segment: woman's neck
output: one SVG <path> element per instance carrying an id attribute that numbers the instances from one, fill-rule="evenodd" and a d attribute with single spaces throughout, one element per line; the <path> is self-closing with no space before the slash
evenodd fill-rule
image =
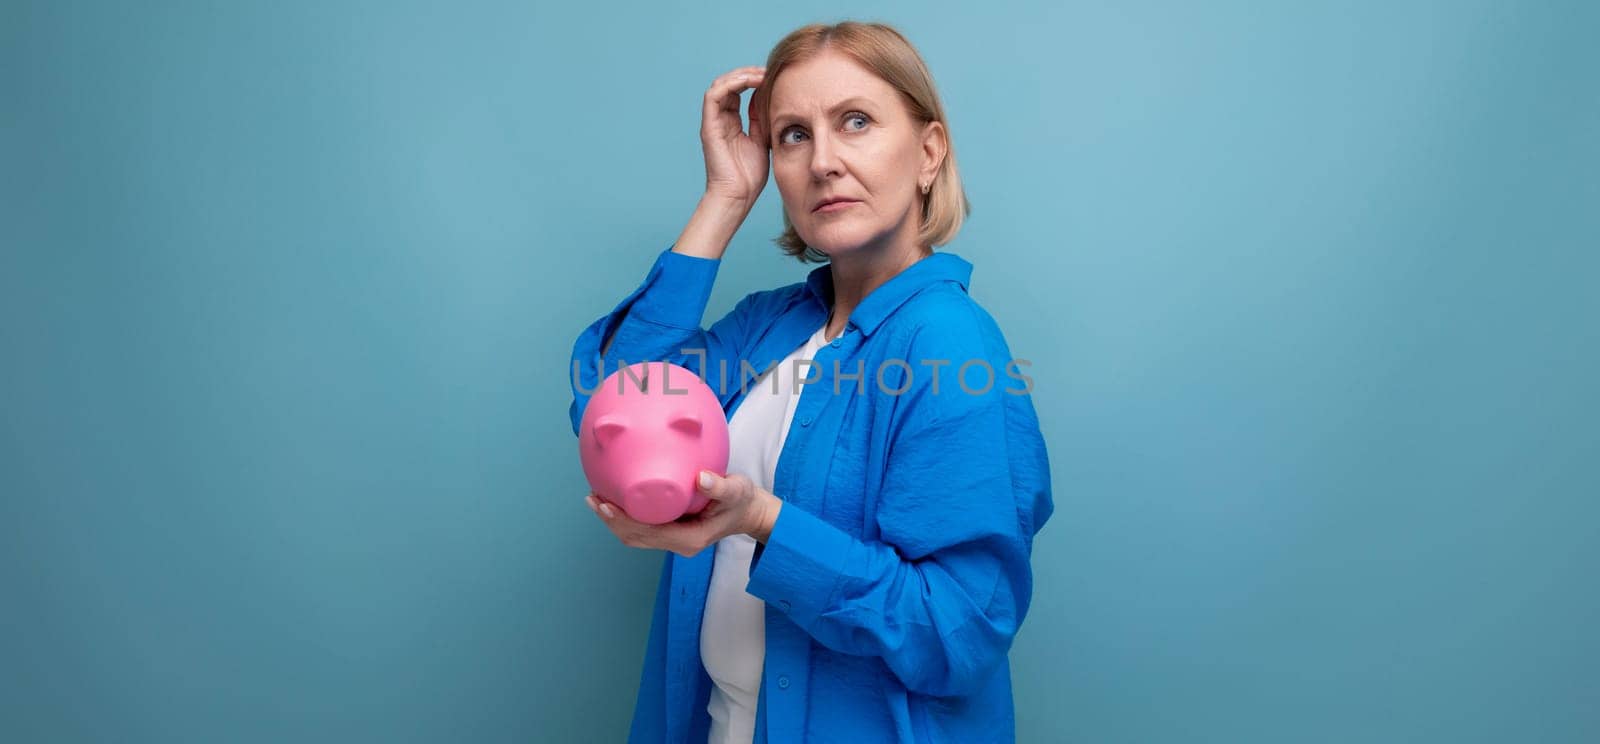
<path id="1" fill-rule="evenodd" d="M 833 299 L 828 320 L 825 327 L 825 339 L 831 340 L 843 332 L 851 313 L 869 293 L 932 252 L 914 247 L 891 253 L 868 254 L 859 251 L 831 261 L 830 267 L 833 283 Z"/>

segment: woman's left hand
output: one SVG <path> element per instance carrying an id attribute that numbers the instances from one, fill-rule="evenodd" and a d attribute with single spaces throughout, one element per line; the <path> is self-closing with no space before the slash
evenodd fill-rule
<path id="1" fill-rule="evenodd" d="M 703 470 L 698 490 L 710 499 L 705 508 L 697 514 L 688 514 L 675 521 L 656 525 L 644 523 L 633 519 L 617 506 L 601 500 L 592 491 L 587 497 L 587 503 L 625 546 L 668 550 L 685 557 L 692 557 L 724 537 L 735 534 L 749 534 L 760 542 L 765 542 L 775 523 L 782 502 L 775 495 L 755 485 L 748 477 L 738 474 L 721 477 Z M 710 481 L 709 488 L 704 485 L 707 475 Z"/>

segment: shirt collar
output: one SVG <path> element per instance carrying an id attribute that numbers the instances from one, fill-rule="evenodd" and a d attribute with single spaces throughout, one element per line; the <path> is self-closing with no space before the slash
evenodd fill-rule
<path id="1" fill-rule="evenodd" d="M 869 293 L 850 314 L 849 323 L 860 329 L 865 336 L 869 336 L 908 299 L 922 289 L 943 282 L 956 282 L 964 293 L 969 286 L 972 264 L 954 253 L 935 252 L 920 259 Z M 805 282 L 807 290 L 826 312 L 832 301 L 833 281 L 831 264 L 825 264 L 810 271 Z"/>

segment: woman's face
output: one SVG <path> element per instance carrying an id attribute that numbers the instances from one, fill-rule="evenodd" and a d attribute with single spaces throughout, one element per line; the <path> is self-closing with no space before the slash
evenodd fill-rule
<path id="1" fill-rule="evenodd" d="M 922 195 L 919 183 L 931 182 L 943 153 L 938 123 L 918 126 L 893 87 L 844 55 L 826 50 L 811 59 L 785 68 L 775 83 L 769 106 L 773 172 L 788 216 L 799 236 L 811 247 L 834 258 L 865 246 L 891 245 L 914 238 L 920 226 Z M 849 200 L 820 210 L 819 204 L 832 198 Z"/>

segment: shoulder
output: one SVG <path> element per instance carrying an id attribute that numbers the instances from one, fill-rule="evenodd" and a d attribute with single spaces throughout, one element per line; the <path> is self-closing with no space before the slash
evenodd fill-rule
<path id="1" fill-rule="evenodd" d="M 992 364 L 998 362 L 1002 364 L 1009 359 L 1009 346 L 1001 329 L 992 314 L 957 284 L 941 283 L 924 289 L 909 299 L 885 324 L 884 329 L 891 334 L 895 345 L 910 354 L 926 358 L 949 359 L 956 366 L 969 359 L 982 359 Z"/>

